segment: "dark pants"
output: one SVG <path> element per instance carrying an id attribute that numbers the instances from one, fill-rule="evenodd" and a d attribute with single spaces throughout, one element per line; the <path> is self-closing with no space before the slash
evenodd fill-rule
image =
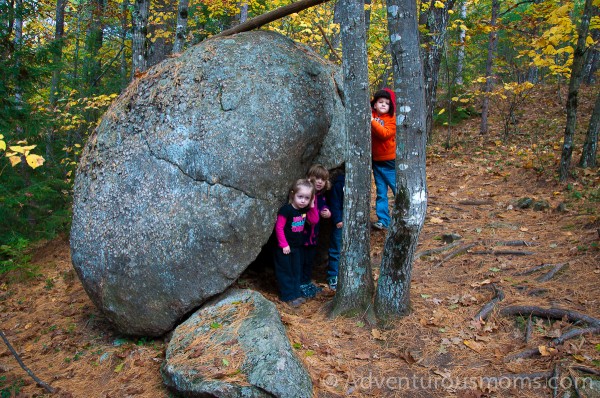
<path id="1" fill-rule="evenodd" d="M 342 228 L 338 228 L 333 224 L 333 229 L 331 234 L 329 252 L 329 259 L 327 271 L 327 277 L 329 278 L 338 276 L 339 263 L 341 251 L 342 239 Z"/>
<path id="2" fill-rule="evenodd" d="M 312 272 L 315 256 L 316 258 L 317 246 L 304 246 L 303 248 L 304 252 L 303 257 L 303 263 L 300 283 L 301 285 L 310 284 L 312 281 Z"/>
<path id="3" fill-rule="evenodd" d="M 303 249 L 300 247 L 292 247 L 290 254 L 284 254 L 282 248 L 276 246 L 275 253 L 275 273 L 280 292 L 280 299 L 283 301 L 288 301 L 293 300 L 301 296 L 300 289 L 300 282 L 302 267 Z"/>

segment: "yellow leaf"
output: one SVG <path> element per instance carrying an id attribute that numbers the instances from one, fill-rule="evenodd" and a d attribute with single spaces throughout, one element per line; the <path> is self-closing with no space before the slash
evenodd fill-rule
<path id="1" fill-rule="evenodd" d="M 20 146 L 11 146 L 8 148 L 14 152 L 24 154 L 25 152 L 24 148 Z"/>
<path id="2" fill-rule="evenodd" d="M 1 150 L 5 151 L 6 149 L 6 145 L 5 141 L 4 141 L 0 139 L 0 150 Z"/>
<path id="3" fill-rule="evenodd" d="M 557 352 L 557 350 L 556 349 L 551 347 L 547 347 L 543 345 L 537 347 L 541 355 L 544 356 L 551 356 L 556 354 Z"/>
<path id="4" fill-rule="evenodd" d="M 33 154 L 31 154 L 26 156 L 26 160 L 29 166 L 33 169 L 43 165 L 45 159 L 41 156 Z"/>
<path id="5" fill-rule="evenodd" d="M 372 335 L 375 339 L 385 341 L 387 338 L 383 335 L 382 334 L 378 329 L 372 329 L 371 332 Z"/>
<path id="6" fill-rule="evenodd" d="M 479 353 L 484 349 L 484 348 L 483 344 L 480 343 L 473 340 L 464 340 L 463 342 L 466 346 L 475 351 Z"/>
<path id="7" fill-rule="evenodd" d="M 452 101 L 454 101 L 455 102 L 459 100 L 459 97 L 452 97 Z"/>
<path id="8" fill-rule="evenodd" d="M 21 161 L 21 157 L 19 156 L 10 156 L 9 159 L 13 167 L 20 163 Z"/>
<path id="9" fill-rule="evenodd" d="M 445 6 L 443 2 L 439 0 L 437 0 L 434 4 L 435 7 L 438 8 L 444 8 Z"/>
<path id="10" fill-rule="evenodd" d="M 431 217 L 430 220 L 431 223 L 435 224 L 439 224 L 443 223 L 443 220 L 440 218 L 435 217 Z"/>
<path id="11" fill-rule="evenodd" d="M 585 362 L 585 358 L 581 355 L 575 354 L 577 355 L 573 355 L 573 358 L 580 362 Z"/>
<path id="12" fill-rule="evenodd" d="M 442 108 L 438 113 L 438 115 L 440 115 L 444 113 L 445 112 L 445 108 Z"/>

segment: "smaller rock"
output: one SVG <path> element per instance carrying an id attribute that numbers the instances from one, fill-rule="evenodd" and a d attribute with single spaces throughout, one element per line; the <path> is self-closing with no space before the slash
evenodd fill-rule
<path id="1" fill-rule="evenodd" d="M 554 210 L 556 212 L 563 213 L 561 212 L 566 212 L 566 204 L 564 202 L 560 202 L 556 207 Z"/>
<path id="2" fill-rule="evenodd" d="M 256 292 L 250 290 L 231 289 L 204 306 L 183 323 L 176 328 L 167 348 L 165 361 L 161 369 L 164 381 L 167 386 L 185 396 L 199 396 L 265 398 L 279 397 L 284 398 L 308 398 L 312 396 L 312 383 L 311 378 L 292 348 L 275 305 Z"/>

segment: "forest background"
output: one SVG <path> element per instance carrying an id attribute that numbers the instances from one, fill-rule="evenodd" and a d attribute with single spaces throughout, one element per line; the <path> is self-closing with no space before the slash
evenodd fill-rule
<path id="1" fill-rule="evenodd" d="M 0 102 L 0 220 L 0 276 L 16 268 L 27 268 L 28 258 L 27 249 L 32 242 L 51 238 L 69 229 L 71 214 L 72 182 L 79 155 L 87 138 L 108 106 L 131 81 L 167 57 L 175 57 L 189 47 L 255 17 L 289 4 L 279 0 L 225 1 L 75 0 L 37 1 L 27 0 L 5 0 L 0 3 Z M 465 119 L 481 116 L 480 133 L 506 141 L 518 134 L 518 121 L 525 111 L 522 107 L 528 95 L 541 86 L 556 87 L 557 96 L 570 83 L 574 56 L 578 47 L 578 28 L 586 17 L 589 24 L 583 45 L 580 78 L 586 90 L 598 91 L 595 82 L 600 56 L 598 45 L 600 37 L 599 1 L 518 1 L 476 0 L 470 1 L 435 0 L 418 3 L 420 35 L 425 74 L 428 112 L 427 127 L 430 138 L 448 148 L 456 143 L 451 130 L 433 137 L 433 124 L 449 127 Z M 342 54 L 337 2 L 327 2 L 279 19 L 265 26 L 309 46 L 317 53 L 335 63 L 341 64 Z M 365 0 L 369 78 L 371 90 L 393 85 L 385 2 Z M 571 145 L 583 166 L 596 166 L 598 105 L 593 119 L 588 114 L 578 120 L 574 146 L 566 139 L 559 145 Z M 547 167 L 547 161 L 557 166 L 557 179 L 577 181 L 578 169 L 569 169 L 567 176 L 559 175 L 555 153 L 547 153 L 550 158 L 534 157 L 528 167 Z M 488 132 L 487 112 L 493 112 L 504 121 L 502 131 Z M 598 187 L 585 192 L 588 200 L 598 200 Z M 539 128 L 549 127 L 547 121 L 539 120 Z"/>

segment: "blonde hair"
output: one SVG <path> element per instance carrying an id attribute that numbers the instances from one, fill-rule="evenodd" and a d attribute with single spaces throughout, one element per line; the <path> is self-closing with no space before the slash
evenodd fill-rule
<path id="1" fill-rule="evenodd" d="M 292 203 L 294 195 L 303 187 L 309 188 L 311 192 L 311 196 L 310 200 L 312 201 L 314 197 L 316 191 L 314 186 L 312 182 L 308 179 L 298 179 L 291 187 L 289 195 L 288 194 L 288 199 L 289 203 Z"/>
<path id="2" fill-rule="evenodd" d="M 325 167 L 320 164 L 313 164 L 309 169 L 307 173 L 307 178 L 310 179 L 313 184 L 315 183 L 315 180 L 319 178 L 325 181 L 325 185 L 323 189 L 325 191 L 331 189 L 331 183 L 329 179 L 329 171 Z"/>

